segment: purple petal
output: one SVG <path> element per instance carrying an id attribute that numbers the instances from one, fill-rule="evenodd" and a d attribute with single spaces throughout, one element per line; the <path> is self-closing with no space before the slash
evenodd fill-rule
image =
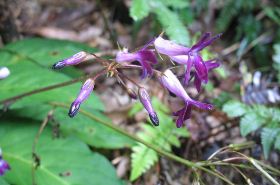
<path id="1" fill-rule="evenodd" d="M 211 33 L 209 32 L 205 33 L 203 35 L 197 43 L 193 46 L 192 45 L 192 49 L 194 49 L 198 47 L 204 42 L 211 36 Z"/>
<path id="2" fill-rule="evenodd" d="M 199 77 L 198 77 L 196 73 L 195 72 L 194 83 L 194 84 L 198 92 L 200 92 L 201 88 L 201 81 Z"/>
<path id="3" fill-rule="evenodd" d="M 187 103 L 189 103 L 195 106 L 200 109 L 207 110 L 212 110 L 213 109 L 213 105 L 205 103 L 200 102 L 198 101 L 192 100 Z"/>
<path id="4" fill-rule="evenodd" d="M 123 62 L 132 62 L 136 60 L 137 60 L 138 56 L 137 53 L 130 53 L 121 51 L 117 53 L 116 58 L 116 62 L 120 63 Z"/>
<path id="5" fill-rule="evenodd" d="M 219 63 L 217 59 L 213 59 L 211 60 L 205 61 L 205 64 L 208 71 L 219 67 L 220 65 L 220 61 Z"/>
<path id="6" fill-rule="evenodd" d="M 202 82 L 207 83 L 208 81 L 208 71 L 205 64 L 202 59 L 199 55 L 195 55 L 197 56 L 192 56 L 194 60 L 194 64 L 196 71 L 196 72 L 198 76 L 201 80 Z"/>
<path id="7" fill-rule="evenodd" d="M 87 55 L 87 53 L 83 51 L 82 51 L 78 53 L 77 53 L 74 55 L 68 58 L 58 62 L 53 65 L 53 69 L 60 69 L 66 66 L 76 65 L 82 62 L 86 59 Z"/>
<path id="8" fill-rule="evenodd" d="M 173 73 L 172 71 L 168 69 L 163 74 L 159 79 L 160 80 L 162 85 L 171 92 L 177 96 L 181 98 L 185 101 L 187 101 L 191 99 L 188 95 L 187 93 L 178 79 Z"/>
<path id="9" fill-rule="evenodd" d="M 175 62 L 179 64 L 183 64 L 184 65 L 188 63 L 189 57 L 188 55 L 179 55 L 175 56 L 170 56 L 170 59 Z"/>
<path id="10" fill-rule="evenodd" d="M 138 58 L 138 59 L 147 61 L 153 64 L 156 64 L 157 63 L 157 59 L 156 56 L 152 50 L 141 50 L 137 52 Z"/>
<path id="11" fill-rule="evenodd" d="M 168 40 L 166 40 L 161 37 L 157 37 L 154 42 L 155 47 L 158 52 L 165 55 L 172 56 L 180 55 L 184 55 L 189 52 L 190 48 L 185 47 Z"/>
<path id="12" fill-rule="evenodd" d="M 183 126 L 184 121 L 190 118 L 191 114 L 191 105 L 189 104 L 187 105 L 180 110 L 176 112 L 176 114 L 178 117 L 176 121 L 176 125 L 178 129 L 179 128 Z"/>
<path id="13" fill-rule="evenodd" d="M 141 79 L 143 79 L 147 77 L 148 76 L 152 76 L 153 72 L 151 65 L 147 62 L 145 61 L 140 61 L 140 63 L 142 67 L 142 72 Z"/>
<path id="14" fill-rule="evenodd" d="M 220 34 L 222 33 L 218 34 L 210 39 L 200 43 L 199 45 L 195 45 L 195 47 L 192 47 L 192 51 L 197 52 L 201 51 L 203 49 L 211 44 L 213 43 L 211 42 L 213 42 L 219 38 L 220 38 L 222 34 Z"/>

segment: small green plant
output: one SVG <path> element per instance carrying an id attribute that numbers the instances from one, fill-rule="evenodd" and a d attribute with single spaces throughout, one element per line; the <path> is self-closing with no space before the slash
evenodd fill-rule
<path id="1" fill-rule="evenodd" d="M 143 130 L 137 133 L 138 137 L 145 141 L 158 147 L 163 150 L 170 152 L 173 146 L 180 147 L 180 142 L 178 138 L 180 137 L 184 138 L 189 137 L 189 132 L 185 128 L 181 129 L 177 129 L 173 120 L 169 115 L 170 110 L 157 99 L 153 98 L 153 104 L 158 114 L 160 120 L 163 120 L 161 124 L 157 127 L 153 127 L 150 123 L 142 124 Z M 158 153 L 142 144 L 140 143 L 132 147 L 132 151 L 131 158 L 132 159 L 131 168 L 132 170 L 130 176 L 130 180 L 133 181 L 135 180 L 144 173 L 148 170 L 158 161 L 159 157 Z M 143 109 L 141 103 L 136 103 L 130 112 L 130 117 Z"/>
<path id="2" fill-rule="evenodd" d="M 280 150 L 280 108 L 269 108 L 263 105 L 257 105 L 249 106 L 245 104 L 238 101 L 228 101 L 223 107 L 223 111 L 227 113 L 229 117 L 241 117 L 240 124 L 240 131 L 242 136 L 245 136 L 257 130 L 257 129 L 261 129 L 261 137 L 264 154 L 266 160 L 273 145 L 275 149 Z"/>
<path id="3" fill-rule="evenodd" d="M 146 17 L 151 13 L 155 14 L 159 22 L 163 28 L 166 33 L 170 38 L 178 43 L 186 45 L 190 44 L 190 41 L 189 34 L 180 17 L 176 10 L 179 10 L 185 8 L 189 5 L 188 1 L 182 0 L 148 0 L 150 1 L 142 0 L 133 0 L 132 5 L 130 9 L 130 16 L 136 21 L 142 20 L 142 19 Z"/>

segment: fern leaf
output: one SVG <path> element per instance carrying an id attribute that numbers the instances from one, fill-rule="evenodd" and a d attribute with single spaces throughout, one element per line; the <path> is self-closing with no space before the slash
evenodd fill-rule
<path id="1" fill-rule="evenodd" d="M 172 146 L 180 147 L 180 142 L 178 137 L 187 137 L 190 135 L 186 129 L 177 129 L 174 122 L 170 117 L 168 108 L 164 106 L 161 102 L 156 99 L 152 99 L 154 107 L 158 115 L 160 122 L 161 120 L 159 127 L 154 127 L 149 124 L 143 124 L 142 127 L 143 131 L 137 133 L 138 137 L 145 141 L 166 151 L 171 151 Z M 130 180 L 133 181 L 145 172 L 153 165 L 157 162 L 159 158 L 157 153 L 151 149 L 141 144 L 139 144 L 132 148 L 133 152 L 131 156 L 132 161 L 131 164 L 131 168 L 132 170 L 130 176 Z M 137 106 L 139 105 L 134 105 Z"/>
<path id="2" fill-rule="evenodd" d="M 229 117 L 236 117 L 244 115 L 248 110 L 248 107 L 244 104 L 238 101 L 234 100 L 227 102 L 223 107 L 223 111 L 227 113 Z"/>
<path id="3" fill-rule="evenodd" d="M 139 176 L 150 168 L 154 163 L 158 161 L 158 156 L 156 152 L 155 151 L 148 148 L 144 145 L 140 144 L 139 145 L 132 147 L 133 152 L 131 156 L 132 160 L 132 171 L 130 175 L 130 181 L 132 181 L 136 180 Z"/>
<path id="4" fill-rule="evenodd" d="M 261 140 L 264 152 L 264 156 L 266 160 L 267 159 L 273 143 L 276 138 L 277 135 L 280 130 L 280 128 L 277 129 L 273 128 L 264 128 L 262 131 L 261 136 Z"/>
<path id="5" fill-rule="evenodd" d="M 261 117 L 255 112 L 252 111 L 247 113 L 246 114 L 245 116 L 241 118 L 240 125 L 240 130 L 241 134 L 243 137 L 252 132 L 256 130 L 262 126 L 264 123 L 265 125 L 265 120 Z"/>
<path id="6" fill-rule="evenodd" d="M 169 9 L 161 3 L 155 3 L 157 4 L 153 7 L 153 11 L 156 15 L 158 20 L 171 40 L 173 40 L 178 43 L 180 44 L 189 45 L 190 43 L 189 33 L 177 14 Z"/>
<path id="7" fill-rule="evenodd" d="M 150 7 L 146 0 L 133 0 L 132 3 L 132 5 L 130 9 L 130 16 L 136 21 L 140 20 L 146 17 L 150 12 Z"/>

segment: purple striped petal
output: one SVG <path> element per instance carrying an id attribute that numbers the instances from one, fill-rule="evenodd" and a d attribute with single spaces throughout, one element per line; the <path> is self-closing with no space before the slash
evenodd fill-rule
<path id="1" fill-rule="evenodd" d="M 157 51 L 162 54 L 170 56 L 183 55 L 184 55 L 190 51 L 190 48 L 185 47 L 175 43 L 169 40 L 166 40 L 161 37 L 157 37 L 155 40 L 154 44 Z"/>

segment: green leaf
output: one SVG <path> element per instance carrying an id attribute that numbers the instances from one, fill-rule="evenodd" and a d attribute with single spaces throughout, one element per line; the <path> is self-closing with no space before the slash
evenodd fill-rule
<path id="1" fill-rule="evenodd" d="M 133 181 L 137 179 L 142 173 L 146 171 L 158 160 L 158 156 L 156 152 L 155 151 L 148 148 L 144 145 L 140 144 L 138 145 L 133 147 L 132 150 L 133 152 L 131 156 L 132 160 L 132 171 L 130 177 L 130 181 Z"/>
<path id="2" fill-rule="evenodd" d="M 149 15 L 150 9 L 149 5 L 146 0 L 133 0 L 132 3 L 130 10 L 130 16 L 136 21 L 140 20 L 144 18 Z"/>
<path id="3" fill-rule="evenodd" d="M 172 11 L 162 4 L 163 3 L 157 2 L 159 3 L 154 3 L 153 7 L 152 5 L 152 10 L 157 16 L 158 21 L 159 21 L 162 26 L 164 30 L 171 40 L 173 40 L 179 44 L 188 45 L 190 44 L 190 39 L 189 34 L 186 27 L 185 27 L 180 19 L 180 17 L 176 13 Z"/>
<path id="4" fill-rule="evenodd" d="M 40 164 L 35 173 L 35 180 L 38 185 L 51 184 L 60 185 L 96 185 L 105 184 L 120 185 L 124 183 L 117 178 L 114 168 L 106 158 L 97 153 L 92 153 L 86 145 L 73 138 L 65 138 L 53 139 L 51 129 L 46 127 L 39 139 L 36 149 L 36 153 L 40 159 Z M 9 162 L 11 169 L 4 177 L 10 184 L 30 185 L 32 179 L 31 170 L 33 162 L 32 161 L 32 144 L 35 136 L 39 128 L 39 125 L 29 120 L 23 120 L 19 121 L 14 119 L 13 121 L 9 120 L 1 120 L 0 131 L 0 142 L 3 152 L 3 158 Z"/>
<path id="5" fill-rule="evenodd" d="M 50 66 L 57 61 L 72 55 L 80 50 L 89 50 L 91 49 L 79 43 L 66 41 L 42 39 L 28 39 L 10 44 L 0 50 L 0 66 L 7 66 L 12 74 L 8 78 L 0 82 L 1 100 L 30 91 L 40 88 L 71 80 L 69 76 L 59 71 L 54 70 L 50 70 Z M 45 92 L 21 99 L 15 103 L 9 108 L 18 108 L 23 107 L 29 104 L 33 105 L 37 104 L 46 103 L 50 101 L 55 101 L 71 103 L 75 98 L 80 89 L 82 83 L 77 83 L 75 84 L 46 92 Z M 99 98 L 94 93 L 82 107 L 86 107 L 94 109 L 103 110 L 104 107 Z M 59 53 L 54 56 L 51 53 Z"/>
<path id="6" fill-rule="evenodd" d="M 265 120 L 256 113 L 258 112 L 247 112 L 244 117 L 241 118 L 240 125 L 240 130 L 241 134 L 243 137 L 252 132 L 256 130 L 262 126 L 264 123 L 265 125 Z"/>
<path id="7" fill-rule="evenodd" d="M 57 61 L 69 56 L 81 50 L 92 51 L 95 50 L 80 43 L 56 40 L 40 39 L 28 39 L 7 45 L 4 49 L 0 50 L 0 66 L 7 66 L 11 72 L 10 76 L 4 80 L 0 80 L 0 90 L 1 94 L 0 101 L 32 90 L 67 81 L 73 78 L 59 70 L 51 70 L 50 66 Z M 134 142 L 130 139 L 84 116 L 79 114 L 73 119 L 68 118 L 66 110 L 55 111 L 54 117 L 61 125 L 61 130 L 65 133 L 77 136 L 80 139 L 93 146 L 105 148 L 117 148 L 131 146 Z M 77 95 L 80 90 L 82 83 L 77 83 L 71 85 L 32 95 L 16 101 L 8 108 L 16 111 L 25 117 L 28 117 L 42 121 L 52 107 L 50 106 L 50 102 L 58 102 L 70 105 Z M 96 116 L 109 121 L 104 115 L 100 114 L 99 110 L 103 110 L 104 107 L 98 96 L 93 93 L 81 106 L 81 108 L 93 113 Z"/>
<path id="8" fill-rule="evenodd" d="M 9 185 L 9 183 L 3 178 L 5 177 L 1 177 L 0 175 L 0 185 Z"/>
<path id="9" fill-rule="evenodd" d="M 189 2 L 185 0 L 157 0 L 161 2 L 166 6 L 169 6 L 173 8 L 181 9 L 185 8 L 189 6 Z M 155 0 L 153 1 L 158 1 L 156 0 Z"/>
<path id="10" fill-rule="evenodd" d="M 68 110 L 61 108 L 56 108 L 54 112 L 54 118 L 55 122 L 59 123 L 59 129 L 63 135 L 74 136 L 78 138 L 83 141 L 89 145 L 99 148 L 108 148 L 113 149 L 118 148 L 129 147 L 135 145 L 135 142 L 129 138 L 103 125 L 102 124 L 91 119 L 82 114 L 78 114 L 75 118 L 69 118 L 67 115 Z M 41 105 L 35 109 L 33 106 L 27 106 L 23 108 L 19 109 L 9 110 L 6 114 L 13 116 L 17 115 L 18 117 L 25 118 L 31 118 L 40 122 L 46 117 L 48 112 L 53 108 L 48 105 Z M 111 120 L 99 112 L 97 111 L 92 111 L 92 114 L 99 118 L 99 119 L 106 120 L 111 123 Z"/>
<path id="11" fill-rule="evenodd" d="M 227 102 L 223 107 L 223 111 L 227 113 L 229 117 L 236 117 L 241 116 L 247 112 L 248 108 L 246 105 L 238 101 L 234 100 Z"/>
<path id="12" fill-rule="evenodd" d="M 269 154 L 274 141 L 276 137 L 280 130 L 280 128 L 274 129 L 276 128 L 263 128 L 261 134 L 261 140 L 264 152 L 264 155 L 265 159 L 268 159 Z"/>

